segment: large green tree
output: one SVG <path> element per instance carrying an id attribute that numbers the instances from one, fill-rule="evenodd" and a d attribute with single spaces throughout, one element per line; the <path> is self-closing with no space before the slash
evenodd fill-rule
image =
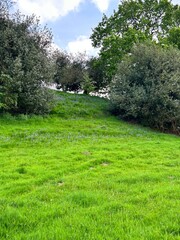
<path id="1" fill-rule="evenodd" d="M 139 42 L 149 39 L 154 40 L 161 42 L 168 37 L 170 31 L 173 27 L 180 28 L 180 7 L 177 5 L 173 5 L 171 1 L 167 0 L 123 0 L 119 5 L 117 10 L 108 18 L 105 14 L 102 19 L 102 20 L 98 25 L 93 31 L 91 38 L 94 47 L 100 47 L 100 58 L 103 63 L 105 67 L 107 76 L 111 77 L 115 74 L 117 67 L 117 63 L 121 61 L 122 57 L 129 52 L 133 44 Z"/>
<path id="2" fill-rule="evenodd" d="M 7 110 L 6 111 L 22 113 L 45 113 L 50 110 L 52 97 L 46 86 L 52 80 L 52 70 L 48 53 L 48 49 L 52 40 L 52 33 L 45 27 L 41 27 L 38 19 L 34 16 L 23 16 L 18 12 L 14 14 L 9 14 L 9 7 L 11 3 L 10 1 L 3 0 L 0 5 L 0 107 L 1 111 Z"/>

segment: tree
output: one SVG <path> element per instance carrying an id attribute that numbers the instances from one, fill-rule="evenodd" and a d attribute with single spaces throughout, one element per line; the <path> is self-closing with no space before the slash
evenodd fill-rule
<path id="1" fill-rule="evenodd" d="M 83 80 L 81 84 L 81 88 L 83 89 L 84 93 L 84 94 L 88 94 L 87 95 L 91 92 L 95 90 L 94 89 L 93 81 L 89 76 L 88 72 L 86 71 L 84 71 L 83 76 Z"/>
<path id="2" fill-rule="evenodd" d="M 130 120 L 134 120 L 152 127 L 155 127 L 163 131 L 170 130 L 176 133 L 180 133 L 180 64 L 179 66 L 180 58 L 180 51 L 176 48 L 168 47 L 170 48 L 164 48 L 152 43 L 148 43 L 144 44 L 138 44 L 131 49 L 131 54 L 124 57 L 122 62 L 118 66 L 118 70 L 111 84 L 110 99 L 111 100 L 114 112 L 124 118 Z"/>
<path id="3" fill-rule="evenodd" d="M 54 81 L 57 85 L 58 88 L 62 88 L 63 91 L 74 91 L 78 92 L 81 88 L 81 84 L 83 80 L 83 76 L 84 70 L 86 66 L 86 62 L 85 58 L 83 54 L 78 54 L 75 56 L 62 52 L 57 51 L 55 55 L 54 56 L 56 68 L 56 71 L 54 77 Z"/>
<path id="4" fill-rule="evenodd" d="M 95 91 L 98 91 L 104 88 L 108 85 L 109 81 L 108 75 L 107 77 L 106 74 L 103 62 L 102 63 L 101 58 L 97 57 L 91 57 L 91 58 L 87 60 L 86 65 L 87 71 L 89 76 L 92 80 L 93 86 Z"/>
<path id="5" fill-rule="evenodd" d="M 173 5 L 171 1 L 165 0 L 123 0 L 119 5 L 117 11 L 114 11 L 113 15 L 108 18 L 105 14 L 102 19 L 102 20 L 98 25 L 93 31 L 91 38 L 94 47 L 101 47 L 100 56 L 105 67 L 107 74 L 110 78 L 116 73 L 117 67 L 117 63 L 120 62 L 124 55 L 129 52 L 134 43 L 142 42 L 148 39 L 152 41 L 155 40 L 160 42 L 169 35 L 169 30 L 175 27 L 180 27 L 180 7 L 177 5 Z"/>
<path id="6" fill-rule="evenodd" d="M 50 46 L 52 39 L 52 35 L 46 26 L 42 28 L 39 24 L 39 20 L 34 16 L 23 16 L 18 12 L 12 15 L 9 14 L 8 4 L 10 1 L 3 0 L 0 10 L 0 77 L 0 107 L 1 111 L 7 110 L 16 113 L 35 113 L 39 114 L 49 112 L 52 105 L 52 95 L 47 88 L 46 85 L 51 81 L 53 72 L 51 66 L 51 62 L 48 55 L 48 47 Z"/>
<path id="7" fill-rule="evenodd" d="M 68 54 L 66 53 L 60 52 L 58 49 L 54 54 L 53 59 L 54 57 L 55 65 L 55 70 L 54 81 L 57 85 L 57 88 L 62 88 L 64 92 L 66 90 L 67 76 L 68 69 L 70 65 L 70 59 Z"/>

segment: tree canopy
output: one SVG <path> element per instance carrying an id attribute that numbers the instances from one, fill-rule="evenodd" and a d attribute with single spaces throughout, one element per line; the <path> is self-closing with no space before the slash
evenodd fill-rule
<path id="1" fill-rule="evenodd" d="M 104 64 L 106 69 L 107 75 L 111 78 L 115 73 L 117 68 L 117 64 L 122 58 L 125 54 L 129 52 L 133 44 L 135 43 L 144 41 L 148 39 L 157 41 L 161 42 L 169 36 L 169 33 L 172 28 L 176 28 L 176 29 L 180 27 L 180 7 L 177 5 L 173 5 L 171 1 L 165 0 L 123 0 L 119 5 L 117 10 L 108 18 L 105 14 L 102 19 L 102 20 L 98 25 L 93 31 L 91 38 L 94 47 L 100 47 L 100 57 Z"/>

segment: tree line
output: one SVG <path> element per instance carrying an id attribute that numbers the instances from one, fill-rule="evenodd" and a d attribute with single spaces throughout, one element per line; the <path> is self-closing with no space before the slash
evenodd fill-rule
<path id="1" fill-rule="evenodd" d="M 36 16 L 25 16 L 18 12 L 11 14 L 10 10 L 13 3 L 11 0 L 1 0 L 0 5 L 0 112 L 8 111 L 12 113 L 43 114 L 50 112 L 54 104 L 54 97 L 52 92 L 46 87 L 52 83 L 56 83 L 57 87 L 65 91 L 83 91 L 86 95 L 93 91 L 98 91 L 105 88 L 109 90 L 112 112 L 125 119 L 137 121 L 149 126 L 155 127 L 164 131 L 168 130 L 179 133 L 180 129 L 180 68 L 179 64 L 180 56 L 180 6 L 172 4 L 170 0 L 124 0 L 119 3 L 118 9 L 109 17 L 103 15 L 102 21 L 93 30 L 91 38 L 94 47 L 99 47 L 100 51 L 99 56 L 87 58 L 84 54 L 77 54 L 76 56 L 57 50 L 50 54 L 50 49 L 52 42 L 52 32 L 45 26 L 41 26 L 39 20 Z"/>
<path id="2" fill-rule="evenodd" d="M 180 38 L 180 5 L 174 5 L 170 0 L 123 0 L 119 5 L 117 10 L 108 18 L 105 14 L 101 21 L 93 31 L 91 37 L 94 47 L 100 47 L 99 60 L 104 67 L 104 77 L 109 80 L 110 96 L 112 112 L 127 120 L 139 122 L 146 125 L 157 128 L 163 131 L 171 131 L 180 134 Z"/>

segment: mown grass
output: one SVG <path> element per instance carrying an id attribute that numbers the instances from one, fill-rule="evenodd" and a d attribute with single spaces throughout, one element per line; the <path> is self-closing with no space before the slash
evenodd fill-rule
<path id="1" fill-rule="evenodd" d="M 95 97 L 58 93 L 59 102 L 57 106 L 49 116 L 43 117 L 34 116 L 30 117 L 22 115 L 15 117 L 4 115 L 0 117 L 0 239 L 21 240 L 25 239 L 32 240 L 80 240 L 111 240 L 148 240 L 159 239 L 170 240 L 180 239 L 180 141 L 179 137 L 153 131 L 139 126 L 127 124 L 108 114 L 108 101 Z"/>

